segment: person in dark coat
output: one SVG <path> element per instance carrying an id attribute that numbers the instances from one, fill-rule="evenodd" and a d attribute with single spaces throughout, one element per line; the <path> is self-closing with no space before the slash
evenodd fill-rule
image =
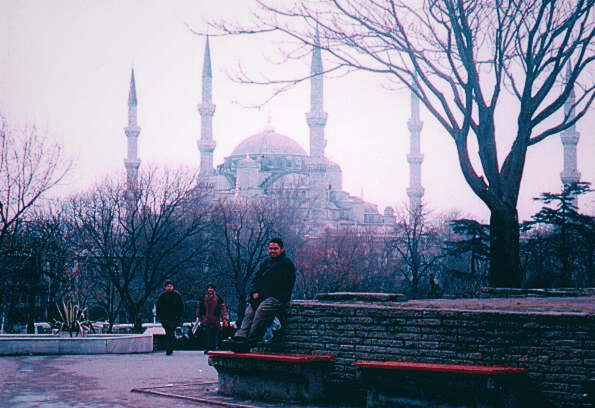
<path id="1" fill-rule="evenodd" d="M 176 327 L 181 326 L 184 309 L 182 297 L 175 289 L 172 280 L 166 280 L 164 290 L 159 296 L 156 307 L 156 314 L 164 329 L 166 334 L 166 355 L 171 356 L 173 353 Z"/>
<path id="2" fill-rule="evenodd" d="M 220 330 L 227 328 L 229 324 L 229 320 L 227 308 L 223 298 L 216 293 L 216 288 L 214 284 L 209 284 L 205 293 L 197 302 L 196 316 L 198 321 L 203 328 L 207 339 L 205 352 L 217 349 Z"/>
<path id="3" fill-rule="evenodd" d="M 249 289 L 249 297 L 240 329 L 226 344 L 234 352 L 249 352 L 251 348 L 261 341 L 267 329 L 278 315 L 282 313 L 289 303 L 296 280 L 296 272 L 294 264 L 286 255 L 283 241 L 279 238 L 274 238 L 269 241 L 267 248 L 269 257 L 262 262 Z"/>

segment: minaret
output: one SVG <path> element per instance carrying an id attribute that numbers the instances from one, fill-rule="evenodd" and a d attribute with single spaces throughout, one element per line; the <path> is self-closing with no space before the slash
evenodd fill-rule
<path id="1" fill-rule="evenodd" d="M 127 186 L 130 191 L 134 190 L 136 187 L 138 179 L 138 171 L 141 162 L 137 154 L 137 143 L 141 128 L 137 126 L 137 101 L 134 72 L 134 68 L 132 68 L 128 104 L 128 126 L 124 129 L 128 142 L 128 154 L 124 162 L 127 172 Z"/>
<path id="2" fill-rule="evenodd" d="M 212 74 L 209 39 L 207 36 L 203 63 L 202 84 L 202 103 L 198 105 L 198 110 L 201 117 L 201 137 L 197 144 L 200 152 L 200 176 L 207 176 L 213 174 L 213 154 L 216 144 L 213 138 L 213 117 L 216 107 L 212 102 Z"/>
<path id="3" fill-rule="evenodd" d="M 412 216 L 418 215 L 421 210 L 421 202 L 424 192 L 421 182 L 421 164 L 423 161 L 423 157 L 420 146 L 420 134 L 423 127 L 423 123 L 420 119 L 420 102 L 418 97 L 412 89 L 411 94 L 411 117 L 407 123 L 410 133 L 410 152 L 407 157 L 410 167 L 410 187 L 406 190 L 410 200 L 410 212 Z"/>
<path id="4" fill-rule="evenodd" d="M 560 175 L 564 187 L 580 181 L 581 174 L 577 170 L 577 145 L 580 137 L 580 133 L 576 131 L 576 126 L 573 125 L 561 134 L 561 140 L 564 152 L 564 165 L 563 170 Z M 565 116 L 567 120 L 571 120 L 575 118 L 575 111 L 574 107 L 575 101 L 575 94 L 573 89 L 570 96 L 565 104 Z M 577 204 L 577 197 L 574 197 L 573 204 L 576 208 Z"/>
<path id="5" fill-rule="evenodd" d="M 324 150 L 326 145 L 326 141 L 324 137 L 324 130 L 328 115 L 323 109 L 323 71 L 321 54 L 321 50 L 319 44 L 318 28 L 315 39 L 315 46 L 313 52 L 311 71 L 311 91 L 310 112 L 306 113 L 307 122 L 310 129 L 310 155 L 312 159 L 323 161 L 324 156 Z"/>
<path id="6" fill-rule="evenodd" d="M 310 158 L 308 161 L 308 172 L 310 187 L 310 197 L 311 217 L 323 226 L 330 216 L 329 207 L 329 203 L 330 193 L 329 189 L 330 183 L 329 175 L 327 173 L 328 167 L 324 160 L 324 150 L 326 145 L 326 141 L 324 137 L 324 132 L 328 114 L 323 111 L 323 70 L 319 37 L 318 28 L 316 28 L 315 43 L 312 56 L 311 77 L 310 112 L 306 113 L 307 122 L 310 129 Z"/>

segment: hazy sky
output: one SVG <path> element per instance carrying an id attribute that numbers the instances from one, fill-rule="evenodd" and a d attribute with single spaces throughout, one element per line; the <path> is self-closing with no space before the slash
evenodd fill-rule
<path id="1" fill-rule="evenodd" d="M 200 136 L 200 117 L 196 108 L 201 100 L 201 78 L 205 39 L 190 33 L 185 23 L 197 30 L 205 30 L 204 18 L 243 19 L 250 0 L 52 0 L 0 0 L 0 110 L 13 124 L 34 123 L 48 130 L 64 143 L 69 153 L 78 158 L 78 167 L 70 190 L 85 189 L 103 175 L 125 172 L 127 105 L 131 67 L 135 69 L 138 102 L 139 154 L 143 166 L 152 163 L 198 167 L 200 157 L 196 143 Z M 406 124 L 410 114 L 408 93 L 385 90 L 381 78 L 361 73 L 342 78 L 325 80 L 325 111 L 330 115 L 324 132 L 327 140 L 326 155 L 343 168 L 343 189 L 378 205 L 381 212 L 385 206 L 401 207 L 407 202 L 409 135 Z M 309 84 L 302 84 L 259 109 L 247 107 L 262 102 L 271 90 L 233 83 L 226 74 L 240 64 L 250 72 L 273 76 L 295 71 L 305 75 L 309 72 L 309 60 L 291 65 L 274 65 L 265 60 L 278 58 L 273 45 L 253 36 L 244 38 L 211 38 L 214 102 L 217 106 L 214 118 L 215 165 L 220 164 L 242 140 L 265 129 L 269 120 L 276 131 L 292 138 L 308 151 L 309 133 L 304 113 L 309 110 Z M 422 152 L 425 157 L 422 166 L 422 183 L 425 190 L 424 200 L 429 208 L 442 212 L 456 209 L 487 221 L 488 211 L 466 184 L 458 167 L 453 142 L 422 108 Z M 563 149 L 558 135 L 530 149 L 519 204 L 520 219 L 526 219 L 541 207 L 533 198 L 544 192 L 559 192 Z M 580 133 L 578 162 L 583 181 L 595 182 L 595 141 L 591 129 L 595 128 L 595 112 L 591 112 L 577 127 Z M 580 202 L 587 212 L 595 213 L 594 197 L 587 196 Z"/>

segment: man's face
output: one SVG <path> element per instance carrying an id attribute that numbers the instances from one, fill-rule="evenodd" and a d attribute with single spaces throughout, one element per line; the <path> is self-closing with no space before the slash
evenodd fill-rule
<path id="1" fill-rule="evenodd" d="M 211 287 L 210 286 L 207 290 L 207 293 L 212 296 L 213 295 L 215 294 L 215 289 Z"/>
<path id="2" fill-rule="evenodd" d="M 174 290 L 174 285 L 172 284 L 167 284 L 165 287 L 165 292 L 173 292 Z"/>
<path id="3" fill-rule="evenodd" d="M 268 253 L 270 257 L 274 258 L 278 257 L 284 252 L 284 248 L 282 248 L 276 243 L 269 243 L 268 248 Z"/>

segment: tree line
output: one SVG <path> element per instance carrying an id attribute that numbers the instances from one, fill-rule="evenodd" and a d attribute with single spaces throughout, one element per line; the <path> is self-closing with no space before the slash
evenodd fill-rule
<path id="1" fill-rule="evenodd" d="M 211 23 L 210 35 L 277 34 L 288 40 L 279 42 L 281 54 L 289 60 L 307 57 L 314 47 L 323 51 L 326 66 L 324 74 L 346 74 L 356 69 L 383 76 L 386 87 L 410 89 L 453 140 L 462 174 L 472 191 L 485 203 L 491 214 L 489 226 L 463 217 L 429 214 L 401 215 L 394 229 L 380 232 L 357 229 L 327 230 L 312 236 L 304 223 L 299 203 L 271 198 L 257 202 L 213 203 L 184 171 L 147 170 L 133 192 L 122 182 L 104 181 L 89 191 L 55 202 L 47 201 L 47 193 L 64 179 L 72 165 L 60 145 L 34 126 L 13 130 L 0 117 L 0 298 L 3 321 L 27 321 L 31 331 L 43 298 L 47 306 L 67 293 L 111 323 L 122 317 L 137 324 L 150 316 L 150 307 L 164 278 L 175 277 L 188 300 L 196 297 L 208 280 L 216 280 L 236 307 L 243 302 L 244 288 L 264 254 L 264 241 L 274 234 L 285 237 L 300 270 L 296 296 L 311 297 L 318 291 L 356 290 L 403 291 L 412 297 L 441 296 L 473 296 L 483 286 L 506 287 L 593 286 L 593 219 L 578 212 L 571 197 L 589 192 L 588 186 L 578 183 L 539 197 L 545 207 L 528 222 L 519 225 L 517 203 L 528 149 L 559 133 L 573 128 L 590 110 L 595 96 L 595 83 L 592 76 L 595 1 L 587 0 L 478 1 L 474 0 L 373 1 L 365 0 L 301 0 L 289 3 L 258 0 L 251 24 L 239 25 L 224 21 Z M 245 75 L 243 68 L 237 81 L 274 86 L 274 94 L 303 81 L 311 76 L 256 80 Z"/>
<path id="2" fill-rule="evenodd" d="M 393 90 L 406 89 L 412 91 L 454 144 L 460 169 L 468 186 L 490 211 L 490 245 L 489 282 L 494 287 L 522 287 L 524 279 L 521 263 L 521 243 L 517 205 L 523 173 L 530 148 L 574 126 L 590 110 L 595 96 L 593 65 L 595 61 L 595 3 L 591 0 L 501 0 L 495 1 L 473 0 L 299 0 L 288 2 L 272 0 L 255 0 L 256 5 L 247 21 L 238 22 L 230 18 L 210 21 L 208 30 L 194 30 L 198 35 L 260 37 L 261 42 L 274 38 L 276 59 L 284 62 L 307 58 L 314 48 L 322 51 L 325 66 L 323 74 L 329 77 L 346 75 L 355 71 L 363 71 L 383 79 L 383 86 Z M 237 82 L 269 86 L 275 96 L 301 82 L 310 80 L 311 75 L 290 74 L 280 77 L 268 72 L 258 63 L 251 67 L 242 66 L 234 76 Z M 264 61 L 272 61 L 272 55 L 264 55 Z"/>
<path id="3" fill-rule="evenodd" d="M 395 226 L 327 228 L 314 235 L 304 215 L 309 207 L 306 201 L 293 199 L 290 193 L 250 200 L 214 201 L 208 191 L 198 186 L 196 173 L 186 168 L 173 169 L 150 167 L 141 172 L 133 189 L 123 174 L 101 180 L 90 189 L 59 200 L 48 200 L 48 192 L 64 179 L 73 162 L 62 156 L 64 150 L 36 131 L 10 130 L 4 122 L 1 168 L 0 297 L 3 328 L 8 331 L 15 325 L 26 324 L 31 332 L 35 321 L 50 321 L 59 317 L 58 306 L 66 298 L 77 303 L 88 319 L 106 321 L 110 327 L 117 322 L 134 322 L 136 330 L 153 319 L 153 306 L 165 280 L 173 279 L 186 300 L 186 319 L 193 320 L 195 303 L 209 282 L 215 283 L 230 305 L 234 316 L 241 320 L 247 286 L 265 255 L 267 241 L 276 235 L 283 238 L 299 272 L 294 298 L 312 299 L 320 292 L 400 292 L 411 298 L 457 297 L 477 296 L 481 288 L 489 285 L 490 228 L 474 220 L 451 214 L 399 211 Z M 560 193 L 546 193 L 538 199 L 544 203 L 544 208 L 520 228 L 523 287 L 581 287 L 594 285 L 595 224 L 593 218 L 579 213 L 575 206 L 576 196 L 590 192 L 588 185 L 580 183 L 566 188 Z"/>

